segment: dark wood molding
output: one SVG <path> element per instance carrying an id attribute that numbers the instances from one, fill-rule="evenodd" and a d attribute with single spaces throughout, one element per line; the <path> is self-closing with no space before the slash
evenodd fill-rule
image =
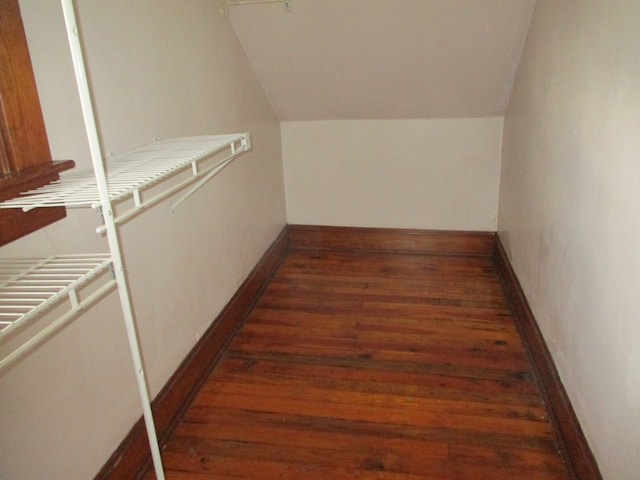
<path id="1" fill-rule="evenodd" d="M 560 442 L 560 447 L 571 472 L 576 480 L 602 480 L 601 474 L 558 373 L 551 355 L 508 257 L 499 236 L 496 237 L 494 261 L 502 280 L 505 291 L 510 302 L 515 320 L 531 361 L 541 389 L 551 415 L 551 419 Z"/>
<path id="2" fill-rule="evenodd" d="M 470 232 L 400 229 L 313 226 L 303 225 L 290 225 L 289 235 L 292 248 L 302 248 L 396 252 L 445 255 L 465 255 L 490 257 L 493 253 L 495 238 L 495 232 Z"/>
<path id="3" fill-rule="evenodd" d="M 0 172 L 5 175 L 51 162 L 51 156 L 37 89 L 18 0 L 5 0 L 0 3 L 0 63 L 2 70 L 0 77 L 0 134 L 4 151 L 0 158 Z"/>
<path id="4" fill-rule="evenodd" d="M 153 402 L 152 406 L 159 441 L 162 445 L 200 387 L 216 364 L 226 347 L 240 327 L 264 288 L 284 258 L 289 247 L 286 227 L 267 251 L 253 270 L 207 331 L 179 367 Z M 138 478 L 150 462 L 150 453 L 143 421 L 141 417 L 95 478 L 99 480 L 117 480 Z"/>
<path id="5" fill-rule="evenodd" d="M 72 160 L 62 160 L 60 161 L 54 161 L 49 164 L 40 165 L 24 169 L 19 172 L 6 175 L 0 175 L 0 185 L 2 188 L 0 195 L 0 199 L 12 198 L 18 194 L 28 189 L 37 188 L 49 182 L 48 177 L 59 174 L 61 172 L 74 168 L 76 163 Z"/>
<path id="6" fill-rule="evenodd" d="M 12 198 L 27 190 L 39 187 L 58 178 L 57 174 L 68 167 L 69 162 L 52 163 L 52 160 L 43 117 L 18 0 L 5 0 L 0 2 L 0 201 Z M 10 242 L 64 217 L 66 210 L 62 207 L 37 209 L 27 213 L 19 209 L 0 209 L 0 246 Z"/>
<path id="7" fill-rule="evenodd" d="M 25 235 L 65 217 L 66 213 L 64 206 L 52 208 L 48 207 L 25 212 L 18 208 L 0 209 L 0 247 Z M 71 160 L 53 162 L 35 167 L 31 167 L 10 175 L 0 177 L 0 201 L 6 200 L 17 197 L 20 193 L 40 187 L 58 179 L 58 174 L 63 171 L 74 167 L 75 163 Z"/>

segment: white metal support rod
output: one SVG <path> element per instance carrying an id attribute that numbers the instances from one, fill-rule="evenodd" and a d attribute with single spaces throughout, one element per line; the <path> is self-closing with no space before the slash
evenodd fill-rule
<path id="1" fill-rule="evenodd" d="M 211 169 L 209 173 L 202 178 L 191 188 L 183 195 L 179 199 L 173 203 L 170 210 L 174 213 L 177 207 L 194 194 L 201 188 L 212 178 L 222 171 L 229 163 L 235 159 L 238 153 L 234 153 L 227 157 L 221 162 Z"/>
<path id="2" fill-rule="evenodd" d="M 137 383 L 156 476 L 158 480 L 165 480 L 160 451 L 155 428 L 149 393 L 141 356 L 139 342 L 132 309 L 128 284 L 125 273 L 117 230 L 113 218 L 113 211 L 108 193 L 108 189 L 102 154 L 86 71 L 74 8 L 73 0 L 61 0 L 81 104 L 92 160 L 104 215 L 108 241 L 111 253 L 118 290 L 131 353 L 136 375 Z"/>

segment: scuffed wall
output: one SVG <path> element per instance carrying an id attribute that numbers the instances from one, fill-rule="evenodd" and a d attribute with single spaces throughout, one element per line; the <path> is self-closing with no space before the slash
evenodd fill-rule
<path id="1" fill-rule="evenodd" d="M 582 0 L 538 0 L 505 121 L 500 197 L 499 232 L 546 340 L 605 479 L 630 480 L 640 472 L 640 347 L 640 296 L 637 289 L 640 282 L 640 214 L 640 161 L 640 61 L 640 6 L 638 2 Z"/>

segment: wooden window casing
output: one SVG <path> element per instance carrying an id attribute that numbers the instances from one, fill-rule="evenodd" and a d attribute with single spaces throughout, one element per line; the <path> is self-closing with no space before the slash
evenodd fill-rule
<path id="1" fill-rule="evenodd" d="M 74 166 L 73 160 L 53 162 L 51 156 L 24 29 L 21 18 L 18 0 L 0 0 L 0 201 L 12 198 L 27 190 L 41 186 L 58 178 L 58 173 Z M 26 213 L 19 209 L 0 209 L 0 246 L 8 243 L 64 217 L 66 213 L 63 207 L 41 208 Z"/>

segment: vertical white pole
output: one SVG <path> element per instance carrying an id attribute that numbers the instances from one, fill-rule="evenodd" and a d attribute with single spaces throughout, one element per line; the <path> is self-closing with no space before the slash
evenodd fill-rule
<path id="1" fill-rule="evenodd" d="M 159 447 L 150 403 L 150 399 L 131 304 L 129 289 L 125 273 L 111 202 L 109 197 L 106 176 L 100 144 L 86 72 L 74 8 L 73 0 L 61 0 L 81 104 L 90 150 L 101 202 L 109 247 L 113 258 L 114 272 L 118 286 L 119 296 L 135 371 L 141 404 L 157 480 L 165 480 Z"/>

